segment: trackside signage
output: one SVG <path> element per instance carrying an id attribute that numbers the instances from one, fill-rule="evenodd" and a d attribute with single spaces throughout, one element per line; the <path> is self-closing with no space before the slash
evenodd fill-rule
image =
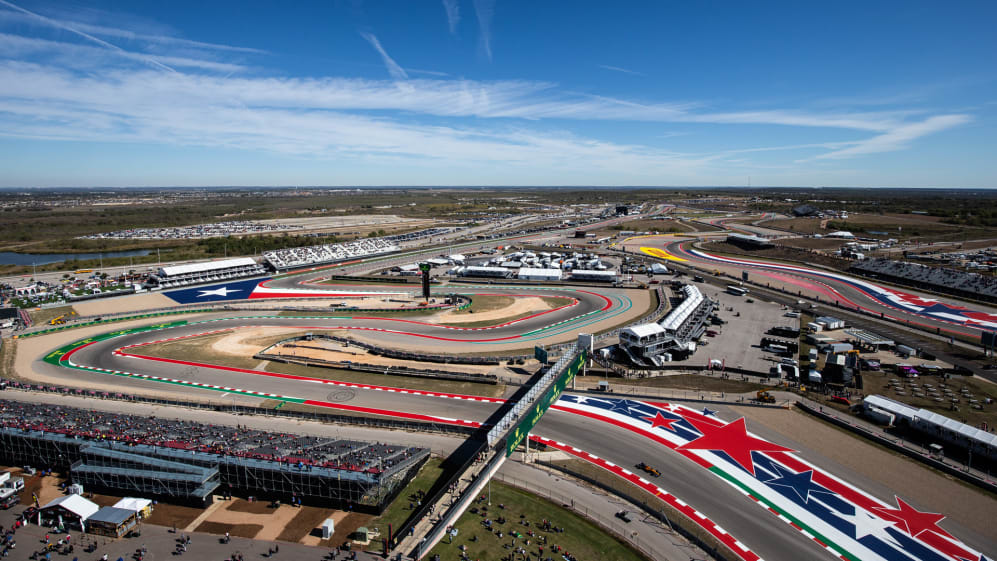
<path id="1" fill-rule="evenodd" d="M 530 411 L 525 414 L 523 419 L 516 427 L 512 434 L 508 437 L 506 455 L 510 456 L 532 429 L 540 420 L 545 412 L 557 401 L 565 389 L 584 365 L 588 355 L 587 351 L 583 350 L 569 364 L 562 373 L 554 382 L 548 391 L 536 403 Z"/>

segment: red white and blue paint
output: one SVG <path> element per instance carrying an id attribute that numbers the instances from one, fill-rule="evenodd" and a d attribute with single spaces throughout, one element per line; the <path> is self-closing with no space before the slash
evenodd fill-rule
<path id="1" fill-rule="evenodd" d="M 271 288 L 268 283 L 273 279 L 267 278 L 252 279 L 174 290 L 164 291 L 163 294 L 181 304 L 193 304 L 207 302 L 266 298 L 347 298 L 354 297 L 396 295 L 408 294 L 408 292 L 387 289 L 382 291 L 358 290 L 340 290 L 297 288 Z"/>
<path id="2" fill-rule="evenodd" d="M 610 398 L 564 395 L 553 408 L 606 422 L 641 435 L 682 455 L 715 475 L 782 520 L 788 523 L 836 557 L 851 561 L 868 560 L 983 561 L 989 558 L 962 543 L 938 525 L 945 515 L 919 511 L 898 496 L 891 502 L 881 501 L 799 458 L 792 449 L 767 441 L 748 432 L 743 418 L 730 422 L 721 421 L 709 408 L 699 411 L 682 405 Z"/>
<path id="3" fill-rule="evenodd" d="M 714 255 L 698 249 L 683 249 L 689 254 L 703 260 L 748 268 L 807 274 L 846 284 L 886 306 L 906 312 L 937 320 L 979 329 L 997 330 L 997 314 L 971 310 L 967 308 L 881 286 L 849 276 L 820 270 L 785 264 Z M 829 286 L 833 298 L 853 307 L 860 307 Z"/>

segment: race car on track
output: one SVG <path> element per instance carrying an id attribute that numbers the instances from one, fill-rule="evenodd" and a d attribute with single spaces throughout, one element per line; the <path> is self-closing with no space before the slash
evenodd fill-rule
<path id="1" fill-rule="evenodd" d="M 641 461 L 636 467 L 641 470 L 655 477 L 660 477 L 660 471 L 653 467 Z"/>

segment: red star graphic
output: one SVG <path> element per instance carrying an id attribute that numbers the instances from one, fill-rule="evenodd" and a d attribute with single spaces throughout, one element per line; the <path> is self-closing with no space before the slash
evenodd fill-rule
<path id="1" fill-rule="evenodd" d="M 744 417 L 728 424 L 717 426 L 711 423 L 689 417 L 685 418 L 704 436 L 678 447 L 679 450 L 707 450 L 724 452 L 742 467 L 754 475 L 754 468 L 750 453 L 754 451 L 765 452 L 793 452 L 793 450 L 747 434 Z"/>
<path id="2" fill-rule="evenodd" d="M 652 423 L 652 429 L 662 426 L 669 430 L 672 430 L 672 424 L 673 424 L 679 421 L 679 419 L 669 419 L 664 417 L 660 412 L 656 412 L 654 417 L 647 416 L 641 418 Z"/>
<path id="3" fill-rule="evenodd" d="M 938 527 L 937 523 L 944 519 L 945 515 L 918 511 L 900 498 L 895 496 L 899 509 L 893 509 L 886 507 L 871 507 L 884 518 L 895 521 L 895 525 L 906 531 L 910 536 L 915 537 L 926 531 L 931 531 L 946 537 L 953 537 L 944 530 Z"/>

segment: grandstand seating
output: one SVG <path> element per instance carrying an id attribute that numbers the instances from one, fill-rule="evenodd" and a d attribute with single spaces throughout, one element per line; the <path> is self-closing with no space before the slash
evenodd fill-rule
<path id="1" fill-rule="evenodd" d="M 235 457 L 377 474 L 424 450 L 419 448 L 342 439 L 296 435 L 229 426 L 110 413 L 43 404 L 36 404 L 13 401 L 0 401 L 0 427 L 60 434 L 77 439 L 96 441 L 116 441 L 130 446 L 146 445 Z"/>
<path id="2" fill-rule="evenodd" d="M 263 257 L 275 270 L 283 270 L 366 257 L 398 251 L 399 247 L 392 241 L 381 238 L 371 238 L 336 244 L 328 244 L 313 246 L 290 248 L 264 252 Z"/>
<path id="3" fill-rule="evenodd" d="M 983 275 L 976 273 L 941 267 L 933 267 L 916 263 L 882 258 L 855 262 L 851 269 L 862 274 L 871 275 L 904 284 L 933 289 L 943 292 L 959 294 L 991 301 L 997 300 L 997 277 Z"/>

